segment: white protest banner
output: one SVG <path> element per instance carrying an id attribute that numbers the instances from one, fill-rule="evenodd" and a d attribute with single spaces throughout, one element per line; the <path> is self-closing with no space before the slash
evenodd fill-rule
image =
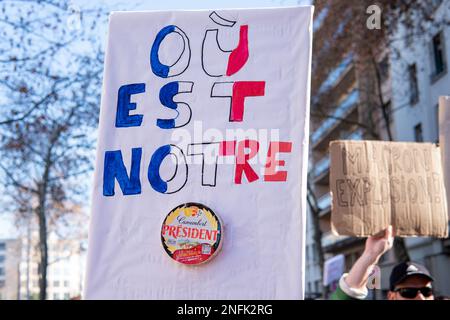
<path id="1" fill-rule="evenodd" d="M 336 281 L 338 281 L 344 272 L 345 264 L 345 257 L 342 253 L 338 255 L 330 258 L 325 261 L 324 265 L 323 278 L 323 282 L 324 286 L 327 286 L 331 284 Z"/>
<path id="2" fill-rule="evenodd" d="M 312 34 L 312 6 L 285 8 L 207 11 L 115 12 L 110 17 L 100 117 L 98 146 L 95 172 L 85 295 L 87 299 L 303 299 L 306 188 L 309 130 L 309 93 Z"/>

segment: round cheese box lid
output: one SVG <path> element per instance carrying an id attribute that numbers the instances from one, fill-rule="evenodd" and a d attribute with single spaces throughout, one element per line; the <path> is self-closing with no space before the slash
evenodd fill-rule
<path id="1" fill-rule="evenodd" d="M 164 249 L 171 258 L 180 263 L 188 265 L 196 265 L 210 261 L 215 254 L 220 250 L 223 236 L 222 226 L 219 218 L 211 209 L 204 205 L 197 203 L 186 203 L 178 206 L 169 212 L 162 225 L 161 234 L 161 239 Z"/>

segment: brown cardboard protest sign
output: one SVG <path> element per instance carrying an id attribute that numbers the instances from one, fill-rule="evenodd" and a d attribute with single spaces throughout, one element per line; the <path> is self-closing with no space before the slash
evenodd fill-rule
<path id="1" fill-rule="evenodd" d="M 439 149 L 436 145 L 428 143 L 387 142 L 379 141 L 331 141 L 330 146 L 331 166 L 330 171 L 330 187 L 332 195 L 332 231 L 341 235 L 360 236 L 367 236 L 376 234 L 392 223 L 397 236 L 424 236 L 447 237 L 448 233 L 447 206 Z"/>
<path id="2" fill-rule="evenodd" d="M 446 187 L 447 197 L 447 205 L 450 198 L 450 96 L 441 96 L 439 99 L 439 142 L 441 153 L 441 158 L 443 167 L 444 175 L 444 182 Z M 449 218 L 450 220 L 450 213 Z"/>

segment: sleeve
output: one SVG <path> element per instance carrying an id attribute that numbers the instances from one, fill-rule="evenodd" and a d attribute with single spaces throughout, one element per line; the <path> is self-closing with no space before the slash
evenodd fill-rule
<path id="1" fill-rule="evenodd" d="M 340 279 L 339 284 L 335 292 L 331 295 L 331 299 L 334 300 L 363 300 L 367 297 L 368 293 L 368 289 L 365 287 L 361 289 L 357 289 L 349 287 L 346 282 L 345 279 L 346 278 L 348 274 L 344 273 Z"/>

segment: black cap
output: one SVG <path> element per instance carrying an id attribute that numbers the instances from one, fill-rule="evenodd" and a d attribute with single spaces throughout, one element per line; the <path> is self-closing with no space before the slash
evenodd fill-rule
<path id="1" fill-rule="evenodd" d="M 427 268 L 417 263 L 413 262 L 402 262 L 394 267 L 391 273 L 390 278 L 390 289 L 392 292 L 395 288 L 395 286 L 403 281 L 408 277 L 414 275 L 418 275 L 428 279 L 431 281 L 434 281 L 429 272 Z"/>

